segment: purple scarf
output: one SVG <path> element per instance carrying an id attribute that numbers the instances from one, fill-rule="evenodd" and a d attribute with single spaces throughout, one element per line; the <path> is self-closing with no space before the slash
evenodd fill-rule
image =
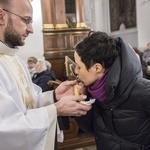
<path id="1" fill-rule="evenodd" d="M 92 85 L 88 87 L 88 91 L 92 97 L 93 98 L 97 99 L 98 101 L 103 102 L 106 98 L 106 93 L 105 84 L 108 71 L 108 68 L 104 73 L 104 75 Z"/>

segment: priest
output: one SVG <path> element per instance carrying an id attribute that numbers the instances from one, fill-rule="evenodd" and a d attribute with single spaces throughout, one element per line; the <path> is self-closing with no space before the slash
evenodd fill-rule
<path id="1" fill-rule="evenodd" d="M 33 12 L 32 7 L 29 0 L 0 0 L 0 149 L 3 150 L 54 150 L 55 137 L 55 133 L 57 124 L 57 116 L 78 116 L 85 115 L 87 111 L 91 109 L 91 106 L 86 106 L 78 102 L 85 99 L 87 97 L 85 95 L 75 96 L 73 94 L 73 86 L 77 81 L 67 81 L 62 83 L 55 91 L 51 91 L 42 93 L 41 88 L 33 84 L 31 80 L 30 75 L 26 66 L 22 60 L 17 56 L 18 46 L 23 46 L 28 35 L 33 32 L 32 23 L 32 18 Z"/>

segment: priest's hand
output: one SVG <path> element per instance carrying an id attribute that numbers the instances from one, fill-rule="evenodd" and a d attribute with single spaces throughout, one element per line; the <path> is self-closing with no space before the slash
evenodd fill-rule
<path id="1" fill-rule="evenodd" d="M 67 96 L 63 97 L 57 102 L 55 104 L 57 111 L 57 115 L 60 116 L 80 116 L 85 115 L 87 114 L 87 110 L 88 111 L 93 107 L 90 105 L 85 105 L 80 103 L 80 101 L 82 101 L 86 99 L 86 95 L 78 95 L 80 96 L 70 95 L 72 96 Z"/>
<path id="2" fill-rule="evenodd" d="M 75 80 L 73 81 L 65 81 L 60 84 L 55 90 L 55 96 L 58 102 L 62 97 L 67 96 L 74 95 L 74 85 L 78 82 Z"/>

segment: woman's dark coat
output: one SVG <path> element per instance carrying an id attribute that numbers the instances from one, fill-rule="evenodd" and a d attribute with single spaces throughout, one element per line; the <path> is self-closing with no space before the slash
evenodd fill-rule
<path id="1" fill-rule="evenodd" d="M 106 83 L 106 90 L 107 98 L 104 104 L 97 101 L 93 106 L 91 111 L 89 111 L 87 115 L 76 119 L 81 129 L 88 132 L 94 132 L 97 148 L 97 150 L 143 150 L 145 149 L 150 150 L 150 81 L 143 78 L 141 70 L 141 65 L 140 61 L 131 47 L 127 44 L 120 38 L 116 38 L 117 41 L 121 48 L 121 53 L 119 57 L 115 61 L 110 68 L 107 76 Z"/>

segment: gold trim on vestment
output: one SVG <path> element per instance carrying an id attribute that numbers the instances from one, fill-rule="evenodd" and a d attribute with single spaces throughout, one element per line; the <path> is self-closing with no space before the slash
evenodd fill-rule
<path id="1" fill-rule="evenodd" d="M 4 55 L 0 55 L 0 59 L 1 59 L 8 70 L 14 79 L 22 97 L 24 103 L 26 107 L 26 108 L 30 109 L 28 108 L 34 108 L 34 104 L 33 100 L 29 87 L 25 73 L 22 69 L 22 68 L 19 62 L 15 56 Z"/>

